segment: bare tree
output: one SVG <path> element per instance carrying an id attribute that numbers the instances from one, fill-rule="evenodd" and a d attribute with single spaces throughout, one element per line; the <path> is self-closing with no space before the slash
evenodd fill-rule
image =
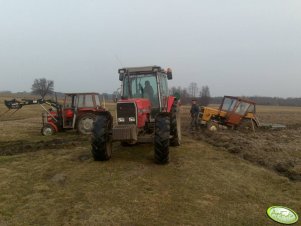
<path id="1" fill-rule="evenodd" d="M 120 96 L 118 91 L 114 91 L 112 94 L 112 99 L 114 102 L 118 102 L 117 101 L 119 97 Z"/>
<path id="2" fill-rule="evenodd" d="M 209 87 L 207 86 L 202 86 L 201 90 L 199 96 L 200 94 L 200 105 L 205 106 L 207 106 L 209 103 L 211 98 L 210 93 Z"/>
<path id="3" fill-rule="evenodd" d="M 173 95 L 177 92 L 179 92 L 179 90 L 175 87 L 174 86 L 169 89 L 169 94 L 172 95 Z"/>
<path id="4" fill-rule="evenodd" d="M 198 88 L 197 83 L 193 82 L 191 82 L 188 88 L 188 91 L 191 97 L 196 97 L 198 92 Z"/>
<path id="5" fill-rule="evenodd" d="M 53 93 L 54 87 L 54 82 L 52 80 L 48 80 L 44 78 L 39 78 L 41 79 L 35 79 L 31 89 L 32 89 L 32 94 L 39 95 L 43 98 L 47 95 L 49 95 Z"/>
<path id="6" fill-rule="evenodd" d="M 178 95 L 180 95 L 180 99 L 182 104 L 186 104 L 189 103 L 191 98 L 190 97 L 189 93 L 188 93 L 186 88 L 183 88 L 179 86 L 177 87 L 171 87 L 169 91 L 170 95 L 180 94 Z"/>

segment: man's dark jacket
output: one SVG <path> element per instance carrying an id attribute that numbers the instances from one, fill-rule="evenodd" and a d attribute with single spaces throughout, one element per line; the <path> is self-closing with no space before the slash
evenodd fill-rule
<path id="1" fill-rule="evenodd" d="M 199 114 L 200 110 L 199 106 L 196 104 L 192 104 L 190 111 L 192 117 L 195 116 L 197 116 Z"/>

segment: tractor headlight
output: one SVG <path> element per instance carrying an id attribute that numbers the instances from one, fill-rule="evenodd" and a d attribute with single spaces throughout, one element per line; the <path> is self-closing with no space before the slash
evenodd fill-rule
<path id="1" fill-rule="evenodd" d="M 125 122 L 125 118 L 122 117 L 117 119 L 119 123 L 120 122 Z"/>
<path id="2" fill-rule="evenodd" d="M 129 117 L 129 122 L 135 122 L 135 117 Z"/>

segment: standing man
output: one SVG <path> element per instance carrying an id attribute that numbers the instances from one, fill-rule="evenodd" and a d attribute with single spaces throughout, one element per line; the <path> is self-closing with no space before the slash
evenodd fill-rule
<path id="1" fill-rule="evenodd" d="M 199 126 L 198 122 L 199 118 L 200 109 L 198 105 L 197 104 L 195 99 L 193 99 L 192 101 L 191 110 L 190 108 L 191 120 L 191 130 L 193 130 L 195 126 L 196 131 L 197 130 L 199 129 L 198 125 Z"/>

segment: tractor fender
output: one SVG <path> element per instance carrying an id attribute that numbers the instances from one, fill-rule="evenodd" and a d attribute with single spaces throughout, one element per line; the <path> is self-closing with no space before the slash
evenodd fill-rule
<path id="1" fill-rule="evenodd" d="M 176 97 L 172 96 L 168 96 L 167 103 L 167 112 L 170 112 L 173 104 L 176 99 Z"/>
<path id="2" fill-rule="evenodd" d="M 46 123 L 50 125 L 54 128 L 55 132 L 59 132 L 59 128 L 58 127 L 54 122 L 50 121 L 49 121 Z"/>

